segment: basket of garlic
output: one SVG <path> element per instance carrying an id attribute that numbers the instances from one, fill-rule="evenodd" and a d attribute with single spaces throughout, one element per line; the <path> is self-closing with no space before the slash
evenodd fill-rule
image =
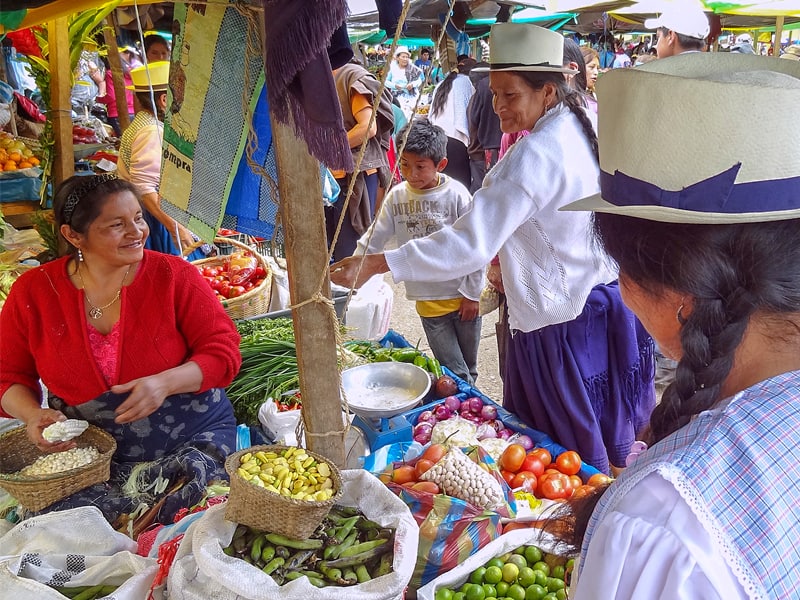
<path id="1" fill-rule="evenodd" d="M 96 426 L 79 426 L 77 421 L 55 429 L 59 440 L 73 439 L 77 447 L 63 452 L 51 453 L 42 452 L 28 439 L 25 427 L 17 428 L 0 436 L 0 487 L 16 498 L 23 507 L 32 511 L 40 511 L 55 502 L 89 486 L 109 480 L 111 459 L 116 449 L 116 441 L 112 436 Z M 83 432 L 71 439 L 71 433 L 76 433 L 79 429 Z"/>

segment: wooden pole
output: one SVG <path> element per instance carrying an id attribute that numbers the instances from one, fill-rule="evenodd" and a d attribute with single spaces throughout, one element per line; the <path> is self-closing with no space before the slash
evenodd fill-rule
<path id="1" fill-rule="evenodd" d="M 53 176 L 53 188 L 74 174 L 74 153 L 72 139 L 72 126 L 70 94 L 72 86 L 72 76 L 70 64 L 70 49 L 68 29 L 68 18 L 63 17 L 47 23 L 50 71 L 50 98 L 49 117 L 52 122 L 54 139 Z"/>
<path id="2" fill-rule="evenodd" d="M 321 274 L 327 270 L 328 256 L 319 164 L 308 152 L 306 144 L 295 137 L 292 127 L 282 124 L 271 118 L 272 130 L 276 152 L 281 218 L 284 234 L 286 258 L 289 274 L 289 288 L 292 305 L 300 305 L 292 309 L 307 448 L 331 460 L 341 468 L 345 465 L 344 422 L 339 391 L 340 377 L 337 362 L 336 330 L 338 323 L 331 306 L 321 302 L 310 301 L 318 291 Z M 328 299 L 331 295 L 329 278 L 325 275 L 322 292 Z"/>
<path id="3" fill-rule="evenodd" d="M 118 46 L 116 40 L 116 33 L 118 26 L 115 14 L 112 12 L 107 18 L 108 27 L 103 28 L 105 42 L 108 49 L 108 60 L 111 67 L 113 84 L 120 128 L 123 133 L 130 123 L 130 119 L 128 111 L 127 94 L 125 87 L 124 76 Z"/>
<path id="4" fill-rule="evenodd" d="M 782 33 L 784 24 L 784 15 L 779 15 L 776 19 L 776 24 L 775 35 L 772 47 L 773 49 L 773 57 L 778 58 L 780 54 Z"/>

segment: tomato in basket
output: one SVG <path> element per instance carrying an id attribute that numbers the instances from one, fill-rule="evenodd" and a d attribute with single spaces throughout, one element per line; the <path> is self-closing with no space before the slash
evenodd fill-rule
<path id="1" fill-rule="evenodd" d="M 220 300 L 232 299 L 240 296 L 260 286 L 269 273 L 262 265 L 258 264 L 256 257 L 252 256 L 242 256 L 239 252 L 240 256 L 232 255 L 222 263 L 214 266 L 204 265 L 198 265 L 197 269 Z M 243 263 L 245 268 L 249 273 L 249 277 L 242 282 L 243 273 L 242 268 Z M 231 260 L 237 261 L 237 269 L 231 268 Z M 255 267 L 250 266 L 255 263 Z"/>

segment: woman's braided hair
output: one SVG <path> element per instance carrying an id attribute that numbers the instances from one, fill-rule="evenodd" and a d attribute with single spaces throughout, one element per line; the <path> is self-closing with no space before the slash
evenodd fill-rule
<path id="1" fill-rule="evenodd" d="M 721 388 L 732 368 L 736 351 L 754 314 L 775 324 L 775 335 L 798 334 L 798 325 L 790 320 L 791 314 L 800 312 L 800 220 L 720 225 L 663 223 L 610 214 L 596 213 L 594 219 L 596 235 L 609 255 L 619 264 L 620 274 L 653 295 L 670 289 L 691 299 L 691 311 L 685 315 L 680 336 L 683 355 L 678 364 L 675 380 L 665 391 L 661 401 L 651 415 L 649 442 L 657 442 L 688 423 L 693 416 L 712 407 L 721 399 Z"/>

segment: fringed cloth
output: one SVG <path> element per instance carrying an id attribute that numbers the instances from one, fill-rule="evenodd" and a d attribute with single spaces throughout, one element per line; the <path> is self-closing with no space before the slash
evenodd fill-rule
<path id="1" fill-rule="evenodd" d="M 296 135 L 306 141 L 311 154 L 332 170 L 353 171 L 353 162 L 333 81 L 332 71 L 327 50 L 332 35 L 346 19 L 348 9 L 346 0 L 295 0 L 291 3 L 280 0 L 264 0 L 264 22 L 265 74 L 269 105 L 276 118 L 283 123 L 288 123 L 291 110 Z"/>
<path id="2" fill-rule="evenodd" d="M 504 383 L 504 406 L 533 428 L 543 432 L 568 449 L 576 450 L 584 461 L 609 474 L 609 462 L 622 467 L 636 435 L 647 423 L 655 405 L 654 376 L 654 347 L 652 339 L 635 316 L 622 304 L 617 283 L 596 286 L 589 295 L 583 311 L 575 320 L 528 333 L 514 332 L 509 342 Z"/>
<path id="3" fill-rule="evenodd" d="M 159 410 L 145 418 L 123 425 L 114 422 L 114 410 L 129 396 L 108 392 L 93 400 L 77 406 L 69 406 L 57 397 L 50 397 L 50 406 L 64 413 L 68 418 L 83 419 L 111 434 L 117 442 L 117 450 L 111 462 L 111 478 L 107 482 L 93 485 L 51 505 L 41 512 L 49 512 L 89 505 L 97 506 L 111 524 L 120 517 L 141 508 L 142 503 L 148 508 L 167 496 L 155 519 L 159 523 L 172 523 L 176 513 L 201 501 L 209 484 L 228 480 L 223 461 L 236 449 L 236 423 L 230 403 L 223 389 L 215 388 L 206 392 L 195 394 L 179 394 L 167 397 Z M 169 491 L 182 482 L 182 486 L 168 495 Z"/>

